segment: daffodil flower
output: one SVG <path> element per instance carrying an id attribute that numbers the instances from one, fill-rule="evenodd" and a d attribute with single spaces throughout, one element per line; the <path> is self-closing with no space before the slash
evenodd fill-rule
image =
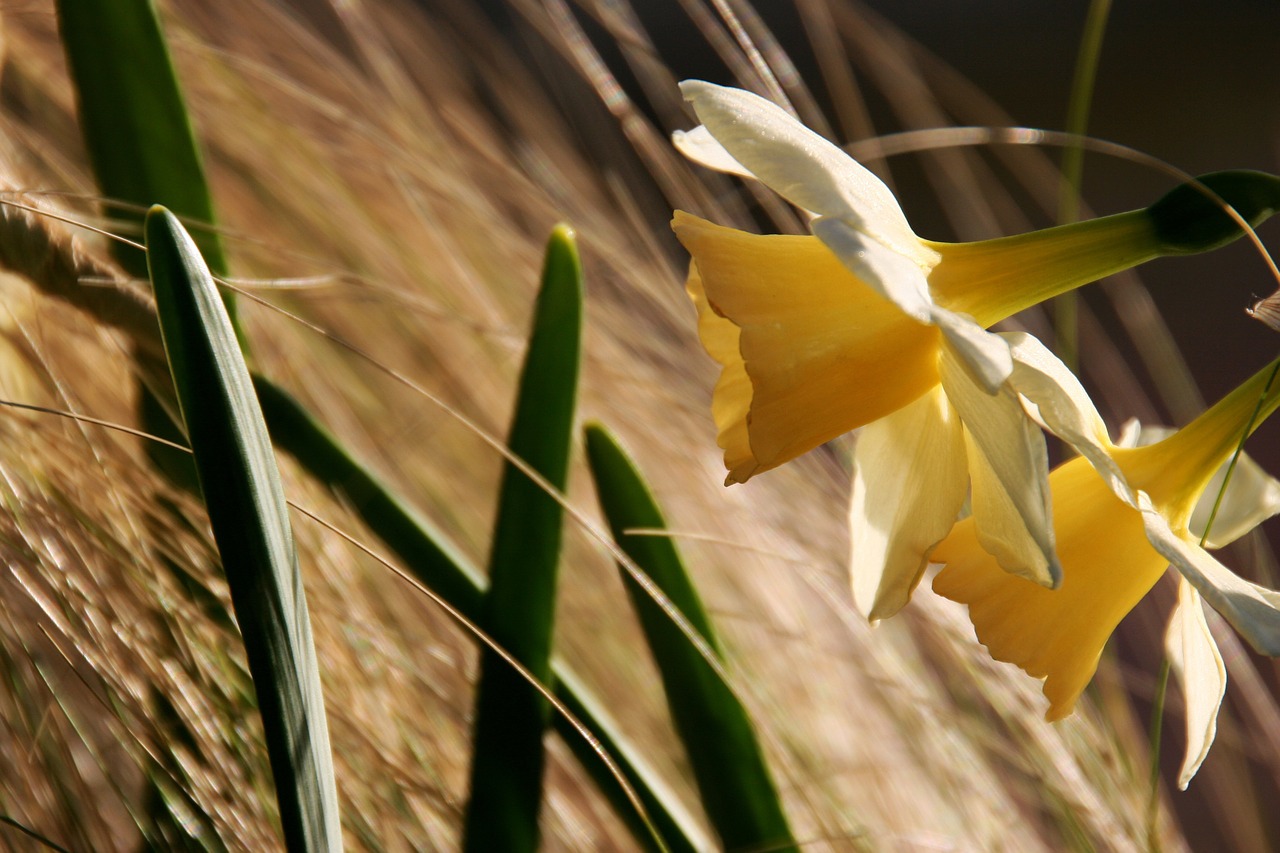
<path id="1" fill-rule="evenodd" d="M 932 555 L 945 566 L 932 582 L 936 593 L 967 605 L 978 637 L 997 660 L 1014 663 L 1034 677 L 1043 678 L 1049 721 L 1068 715 L 1093 675 L 1105 643 L 1122 618 L 1146 595 L 1170 564 L 1181 574 L 1178 602 L 1165 642 L 1187 696 L 1188 752 L 1180 775 L 1183 788 L 1198 768 L 1214 738 L 1217 711 L 1225 689 L 1225 667 L 1205 621 L 1202 599 L 1224 616 L 1260 653 L 1280 655 L 1280 594 L 1240 579 L 1199 545 L 1223 478 L 1222 469 L 1237 449 L 1252 418 L 1254 427 L 1280 405 L 1280 360 L 1273 362 L 1183 429 L 1156 443 L 1138 448 L 1113 445 L 1101 419 L 1076 379 L 1032 337 L 1010 336 L 1021 382 L 1042 401 L 1031 410 L 1046 427 L 1069 440 L 1085 454 L 1062 464 L 1049 475 L 1056 540 L 1063 570 L 1061 587 L 1051 591 L 1006 574 L 980 545 L 972 519 L 960 521 Z M 1242 457 L 1205 542 L 1218 548 L 1280 511 L 1280 485 Z"/>
<path id="2" fill-rule="evenodd" d="M 872 619 L 885 618 L 904 606 L 927 564 L 930 550 L 948 533 L 969 494 L 979 540 L 1004 569 L 1051 588 L 1062 577 L 1053 542 L 1043 435 L 1023 413 L 1013 350 L 988 326 L 1040 301 L 1163 254 L 1200 250 L 1234 238 L 1230 220 L 1207 239 L 1199 227 L 1215 206 L 1184 199 L 1158 218 L 1148 209 L 1008 238 L 963 244 L 936 243 L 915 236 L 894 196 L 877 177 L 771 102 L 741 90 L 690 80 L 680 85 L 703 125 L 674 139 L 685 155 L 706 166 L 756 179 L 811 215 L 812 236 L 758 235 L 725 228 L 677 210 L 672 227 L 693 258 L 686 287 L 697 308 L 700 340 L 723 369 L 711 402 L 730 483 L 743 482 L 858 427 L 851 512 L 853 590 L 857 606 Z"/>

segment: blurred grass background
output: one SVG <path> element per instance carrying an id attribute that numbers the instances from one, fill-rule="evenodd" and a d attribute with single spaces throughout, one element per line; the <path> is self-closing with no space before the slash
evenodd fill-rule
<path id="1" fill-rule="evenodd" d="M 850 608 L 845 577 L 846 446 L 839 443 L 744 486 L 726 490 L 707 407 L 715 370 L 698 346 L 682 285 L 685 262 L 665 224 L 674 206 L 747 228 L 796 231 L 794 215 L 674 156 L 665 134 L 690 125 L 672 81 L 696 75 L 761 89 L 763 82 L 710 4 L 457 0 L 324 3 L 319 0 L 179 0 L 159 6 L 205 155 L 235 277 L 257 294 L 345 338 L 495 435 L 504 435 L 546 235 L 557 220 L 572 223 L 584 254 L 588 308 L 580 417 L 604 421 L 631 450 L 662 503 L 725 647 L 733 682 L 759 725 L 797 836 L 808 849 L 1142 849 L 1148 847 L 1145 727 L 1172 589 L 1149 598 L 1125 625 L 1087 703 L 1065 723 L 1045 725 L 1037 683 L 985 657 L 961 612 L 925 592 L 901 618 L 871 630 Z M 1 667 L 1 814 L 71 849 L 134 849 L 156 811 L 193 828 L 210 849 L 272 849 L 274 796 L 202 510 L 149 472 L 137 439 L 17 410 L 0 420 Z M 294 517 L 324 678 L 348 844 L 357 849 L 449 849 L 456 846 L 465 794 L 476 646 L 469 634 L 376 563 L 305 519 Z M 1084 4 L 1054 27 L 1017 3 L 883 5 L 897 24 L 852 1 L 731 5 L 806 120 L 846 141 L 913 127 L 1011 123 L 1061 127 Z M 1276 172 L 1272 82 L 1256 63 L 1277 31 L 1272 6 L 1242 2 L 1181 8 L 1179 30 L 1162 4 L 1118 4 L 1104 48 L 1090 132 L 1140 148 L 1190 171 L 1251 166 Z M 1239 380 L 1275 351 L 1270 334 L 1241 310 L 1273 287 L 1246 246 L 1153 265 L 1142 274 L 1089 290 L 1082 333 L 1083 375 L 1109 419 L 1181 420 Z M 281 314 L 241 299 L 242 316 L 262 370 L 298 395 L 479 564 L 486 559 L 502 459 L 450 414 Z M 11 193 L 110 230 L 119 224 L 94 198 L 50 3 L 31 1 L 1 9 L 0 177 Z M 1280 792 L 1280 719 L 1272 662 L 1253 660 L 1221 631 L 1232 680 L 1217 746 L 1189 793 L 1162 792 L 1160 849 L 1266 850 L 1279 840 L 1270 804 Z M 557 646 L 691 805 L 697 799 L 610 556 L 573 529 L 566 536 Z M 14 276 L 5 276 L 0 395 L 129 424 L 134 420 L 130 360 L 114 333 Z M 924 236 L 977 238 L 1048 224 L 1056 207 L 1056 150 L 948 150 L 878 163 Z M 547 849 L 631 849 L 632 839 L 560 744 L 551 738 L 543 839 Z M 1084 200 L 1101 213 L 1148 204 L 1169 184 L 1138 165 L 1087 159 Z M 361 536 L 354 518 L 285 462 L 287 494 Z M 1227 557 L 1232 566 L 1263 579 L 1274 562 L 1260 536 Z M 1180 702 L 1171 700 L 1162 753 L 1170 775 L 1181 756 Z M 568 497 L 590 515 L 595 505 L 577 446 Z M 173 792 L 160 807 L 145 801 L 143 774 L 160 766 Z M 1194 372 L 1159 348 L 1165 318 Z M 1255 438 L 1255 453 L 1277 471 L 1273 430 Z M 28 834 L 0 826 L 5 849 L 37 849 Z M 106 255 L 102 239 L 78 229 L 81 252 Z M 769 37 L 774 29 L 799 70 L 791 76 Z M 1049 338 L 1042 314 L 1019 321 Z M 157 492 L 190 524 L 157 510 Z"/>

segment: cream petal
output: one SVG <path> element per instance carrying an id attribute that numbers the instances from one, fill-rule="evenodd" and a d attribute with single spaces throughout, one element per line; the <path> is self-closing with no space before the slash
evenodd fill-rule
<path id="1" fill-rule="evenodd" d="M 1203 597 L 1205 601 L 1222 615 L 1260 653 L 1270 656 L 1280 656 L 1280 594 L 1247 581 L 1235 574 L 1200 547 L 1187 541 L 1173 531 L 1144 492 L 1138 491 L 1137 496 L 1148 540 Z"/>
<path id="2" fill-rule="evenodd" d="M 935 263 L 938 257 L 914 235 L 894 195 L 881 180 L 826 139 L 813 132 L 781 108 L 766 99 L 740 89 L 723 87 L 697 80 L 680 83 L 682 93 L 711 135 L 741 164 L 766 185 L 796 205 L 820 215 L 841 218 L 900 252 L 927 264 Z"/>
<path id="3" fill-rule="evenodd" d="M 1007 343 L 999 335 L 988 332 L 980 327 L 971 317 L 934 306 L 931 312 L 931 323 L 940 329 L 959 358 L 967 373 L 990 394 L 995 394 L 1012 374 L 1013 360 Z"/>
<path id="4" fill-rule="evenodd" d="M 955 407 L 965 427 L 966 445 L 972 489 L 972 515 L 980 545 L 996 559 L 1004 570 L 1050 588 L 1058 587 L 1062 577 L 1055 548 L 1048 480 L 1048 466 L 1043 432 L 1025 414 L 1017 394 L 1006 386 L 993 396 L 973 381 L 950 345 L 944 345 L 940 361 L 940 381 L 950 403 Z"/>
<path id="5" fill-rule="evenodd" d="M 1184 578 L 1179 581 L 1178 600 L 1169 623 L 1165 639 L 1166 650 L 1173 670 L 1182 686 L 1185 698 L 1187 742 L 1185 758 L 1179 775 L 1179 789 L 1185 790 L 1205 759 L 1216 735 L 1218 713 L 1225 694 L 1227 677 L 1224 661 L 1208 626 L 1199 594 Z"/>
<path id="6" fill-rule="evenodd" d="M 1241 453 L 1213 521 L 1212 528 L 1206 542 L 1208 548 L 1220 548 L 1243 536 L 1263 521 L 1280 512 L 1280 482 L 1271 476 L 1246 454 Z M 1229 463 L 1217 471 L 1194 508 L 1188 527 L 1194 536 L 1200 538 L 1212 513 Z"/>
<path id="7" fill-rule="evenodd" d="M 1122 424 L 1115 446 L 1125 448 L 1132 448 L 1140 446 L 1143 442 L 1143 436 L 1151 427 L 1144 428 L 1139 420 L 1131 417 Z M 1167 428 L 1161 428 L 1167 430 L 1165 434 L 1171 434 L 1172 430 Z"/>
<path id="8" fill-rule="evenodd" d="M 965 498 L 967 473 L 962 425 L 940 389 L 936 388 L 899 410 L 864 427 L 858 435 L 854 456 L 851 510 L 851 577 L 855 606 L 871 620 L 890 617 L 907 603 L 927 564 L 930 551 L 950 532 Z"/>
<path id="9" fill-rule="evenodd" d="M 811 223 L 811 231 L 850 271 L 918 322 L 929 324 L 936 309 L 932 301 L 925 272 L 918 263 L 841 218 L 820 217 Z"/>
<path id="10" fill-rule="evenodd" d="M 967 371 L 991 393 L 995 393 L 1013 370 L 1008 346 L 1002 339 L 984 330 L 970 317 L 941 308 L 933 303 L 925 271 L 914 261 L 841 219 L 822 217 L 811 222 L 811 231 L 853 274 L 918 322 L 938 327 L 961 355 Z"/>
<path id="11" fill-rule="evenodd" d="M 700 125 L 689 131 L 676 130 L 672 135 L 672 143 L 680 153 L 692 161 L 710 169 L 754 180 L 755 176 L 733 157 L 711 134 L 705 126 Z"/>
<path id="12" fill-rule="evenodd" d="M 1085 390 L 1073 373 L 1034 336 L 1020 332 L 999 334 L 1008 342 L 1014 365 L 1009 384 L 1023 397 L 1028 413 L 1051 432 L 1072 446 L 1093 465 L 1117 497 L 1136 508 L 1134 493 L 1110 452 L 1116 447 L 1110 440 L 1105 424 Z"/>

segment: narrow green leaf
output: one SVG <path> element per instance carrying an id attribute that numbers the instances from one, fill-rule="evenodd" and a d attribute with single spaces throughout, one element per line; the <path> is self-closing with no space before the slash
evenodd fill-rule
<path id="1" fill-rule="evenodd" d="M 77 96 L 81 126 L 100 189 L 106 197 L 145 208 L 160 203 L 181 216 L 208 223 L 214 222 L 212 202 L 189 117 L 152 0 L 56 0 L 59 28 Z M 208 266 L 218 276 L 228 271 L 221 244 L 216 232 L 201 233 L 196 241 Z M 138 278 L 147 276 L 145 258 L 124 246 L 119 261 Z M 122 214 L 141 225 L 142 212 Z"/>
<path id="2" fill-rule="evenodd" d="M 254 375 L 254 382 L 271 434 L 279 448 L 294 457 L 305 470 L 336 493 L 395 555 L 407 572 L 470 620 L 478 621 L 487 580 L 448 537 L 398 497 L 380 479 L 352 455 L 289 394 L 261 376 Z M 562 661 L 552 661 L 552 683 L 554 694 L 606 749 L 642 801 L 648 815 L 669 850 L 679 853 L 710 848 L 697 825 L 671 790 L 606 715 L 603 705 Z M 555 714 L 552 724 L 643 846 L 656 850 L 646 827 L 599 755 L 563 715 Z"/>
<path id="3" fill-rule="evenodd" d="M 162 204 L 184 218 L 213 225 L 214 217 L 211 197 L 186 107 L 152 0 L 56 0 L 59 29 L 76 94 L 81 128 L 100 191 L 105 197 L 133 206 L 114 213 L 141 230 L 144 210 L 154 204 Z M 153 464 L 175 484 L 191 492 L 197 487 L 189 456 L 160 445 L 148 445 L 147 452 Z M 141 424 L 151 433 L 174 442 L 183 439 L 162 401 L 143 385 L 139 395 Z M 221 241 L 216 231 L 206 230 L 196 236 L 203 257 L 215 275 L 224 276 L 228 270 Z M 126 244 L 111 243 L 117 261 L 133 276 L 144 279 L 148 273 L 146 256 Z M 239 327 L 233 295 L 222 295 L 236 336 L 247 354 L 247 342 Z"/>
<path id="4" fill-rule="evenodd" d="M 746 711 L 702 653 L 625 569 L 622 576 L 659 671 L 674 724 L 688 755 L 707 815 L 726 849 L 796 850 L 779 797 Z M 663 515 L 633 463 L 603 427 L 592 423 L 585 430 L 587 456 L 601 505 L 616 542 L 673 604 L 716 656 L 723 658 L 710 621 L 670 537 L 627 534 L 628 529 L 665 529 Z"/>
<path id="5" fill-rule="evenodd" d="M 277 446 L 294 457 L 305 470 L 340 496 L 380 540 L 397 555 L 411 575 L 470 619 L 477 620 L 486 583 L 482 574 L 443 533 L 399 498 L 366 466 L 354 457 L 296 400 L 268 379 L 255 373 L 253 381 L 271 435 Z"/>
<path id="6" fill-rule="evenodd" d="M 549 718 L 549 704 L 520 674 L 488 647 L 482 655 L 474 721 L 470 793 L 465 820 L 464 848 L 471 851 L 535 851 L 539 845 L 538 816 L 542 798 L 543 737 Z M 561 225 L 554 230 L 548 244 L 508 445 L 509 449 L 561 492 L 567 483 L 579 368 L 583 291 L 580 265 L 571 230 Z M 522 471 L 509 462 L 504 468 L 489 566 L 489 588 L 482 607 L 481 627 L 540 682 L 549 683 L 563 508 Z"/>
<path id="7" fill-rule="evenodd" d="M 576 674 L 560 661 L 553 665 L 556 698 L 581 722 L 585 725 L 612 759 L 642 803 L 651 826 L 645 824 L 620 784 L 592 745 L 560 715 L 555 715 L 554 724 L 558 732 L 632 833 L 634 838 L 645 850 L 690 853 L 712 849 L 712 845 L 697 822 L 671 788 L 653 772 L 634 744 L 622 737 L 605 706 L 578 681 Z M 654 831 L 658 835 L 661 845 L 653 838 Z"/>
<path id="8" fill-rule="evenodd" d="M 159 206 L 151 208 L 145 221 L 145 235 L 162 336 L 216 542 L 220 552 L 255 687 L 276 788 L 285 843 L 293 851 L 341 850 L 341 833 L 331 751 L 309 616 L 284 498 L 269 437 L 233 329 L 209 271 L 193 241 L 173 214 Z"/>

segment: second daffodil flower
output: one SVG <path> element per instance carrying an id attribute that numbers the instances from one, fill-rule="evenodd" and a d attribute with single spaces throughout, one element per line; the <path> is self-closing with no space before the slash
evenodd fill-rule
<path id="1" fill-rule="evenodd" d="M 1011 662 L 1043 681 L 1050 721 L 1068 715 L 1095 671 L 1104 645 L 1120 621 L 1172 565 L 1181 575 L 1178 601 L 1165 641 L 1187 698 L 1187 755 L 1179 780 L 1184 788 L 1205 756 L 1214 737 L 1217 713 L 1225 688 L 1225 667 L 1205 620 L 1201 598 L 1224 616 L 1260 653 L 1280 656 L 1280 594 L 1240 579 L 1199 545 L 1211 518 L 1206 545 L 1220 548 L 1280 510 L 1280 485 L 1242 456 L 1215 516 L 1212 512 L 1224 467 L 1236 450 L 1251 420 L 1254 428 L 1280 405 L 1280 361 L 1272 363 L 1187 426 L 1155 444 L 1133 448 L 1116 446 L 1078 381 L 1032 337 L 1013 341 L 1022 383 L 1047 388 L 1037 414 L 1048 428 L 1068 439 L 1084 454 L 1057 467 L 1050 476 L 1057 542 L 1064 572 L 1061 588 L 1049 591 L 1004 573 L 980 546 L 972 520 L 961 521 L 932 555 L 945 566 L 932 583 L 937 593 L 967 605 L 978 637 L 996 659 Z"/>
<path id="2" fill-rule="evenodd" d="M 1044 436 L 1022 409 L 1016 359 L 1005 336 L 985 331 L 992 324 L 1040 301 L 1163 254 L 1211 247 L 1169 246 L 1169 229 L 1143 210 L 1007 238 L 964 244 L 935 243 L 916 236 L 891 192 L 876 176 L 777 106 L 753 93 L 690 80 L 680 86 L 703 125 L 674 139 L 684 154 L 706 166 L 756 179 L 811 215 L 812 236 L 757 235 L 722 227 L 677 210 L 672 227 L 692 257 L 687 288 L 697 308 L 701 341 L 723 369 L 712 402 L 730 483 L 742 482 L 858 427 L 851 513 L 853 591 L 858 608 L 875 620 L 900 610 L 917 584 L 934 546 L 948 534 L 968 494 L 978 542 L 1005 570 L 1050 588 L 1062 581 L 1050 518 Z M 1196 204 L 1179 204 L 1164 218 L 1176 228 L 1196 230 Z"/>

